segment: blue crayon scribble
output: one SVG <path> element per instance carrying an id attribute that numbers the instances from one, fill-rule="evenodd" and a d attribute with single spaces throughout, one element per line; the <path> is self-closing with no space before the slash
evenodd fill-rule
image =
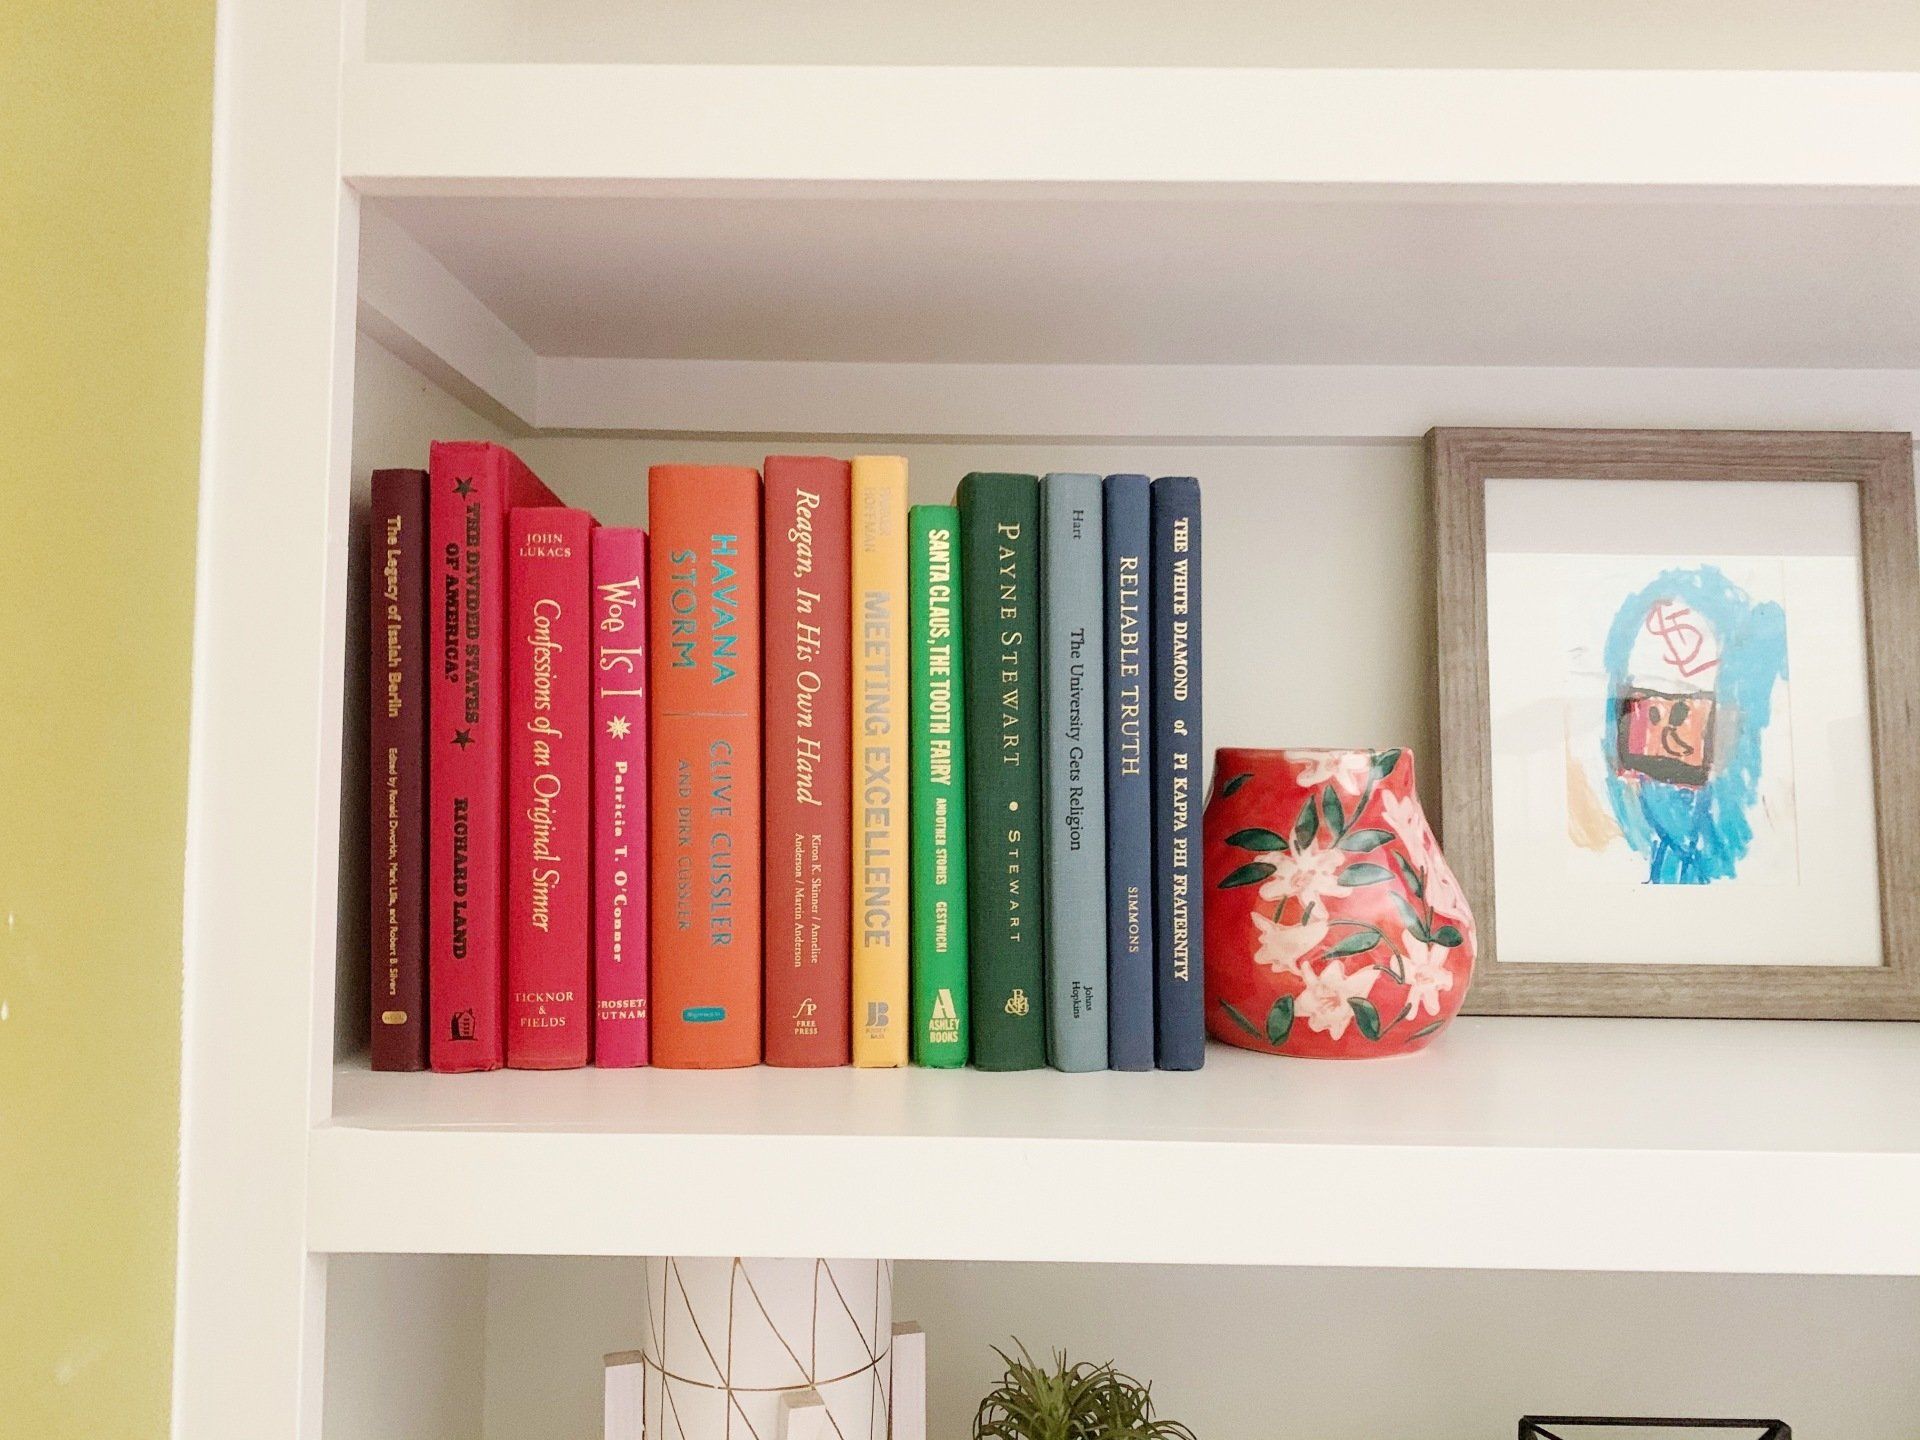
<path id="1" fill-rule="evenodd" d="M 1750 814 L 1756 803 L 1762 764 L 1761 740 L 1771 719 L 1776 684 L 1787 677 L 1785 614 L 1778 603 L 1757 604 L 1714 565 L 1669 569 L 1623 601 L 1609 629 L 1604 655 L 1609 685 L 1603 731 L 1608 791 L 1612 810 L 1629 845 L 1648 859 L 1650 884 L 1705 884 L 1734 877 L 1754 838 Z M 1716 726 L 1710 776 L 1700 785 L 1668 783 L 1626 770 L 1618 747 L 1631 652 L 1652 607 L 1663 600 L 1689 607 L 1712 626 L 1721 654 L 1711 682 Z"/>

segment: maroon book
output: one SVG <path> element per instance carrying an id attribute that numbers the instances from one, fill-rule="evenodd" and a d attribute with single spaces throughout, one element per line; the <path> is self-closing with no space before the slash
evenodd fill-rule
<path id="1" fill-rule="evenodd" d="M 437 442 L 431 447 L 429 493 L 430 600 L 434 613 L 429 701 L 429 1054 L 434 1071 L 496 1070 L 505 1062 L 503 1003 L 505 982 L 503 815 L 506 765 L 507 577 L 506 530 L 508 509 L 560 503 L 511 451 L 486 442 Z"/>
<path id="2" fill-rule="evenodd" d="M 850 1064 L 851 960 L 851 768 L 850 467 L 847 461 L 818 457 L 773 456 L 765 463 L 764 542 L 764 1035 L 766 1063 L 779 1067 L 837 1066 Z"/>
<path id="3" fill-rule="evenodd" d="M 427 907 L 425 629 L 426 625 L 427 473 L 412 469 L 384 469 L 373 472 L 370 536 L 369 679 L 371 1066 L 376 1071 L 420 1071 L 428 1065 L 425 956 Z"/>

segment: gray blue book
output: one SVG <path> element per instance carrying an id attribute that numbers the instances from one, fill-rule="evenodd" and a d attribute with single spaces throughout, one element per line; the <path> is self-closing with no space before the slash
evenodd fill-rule
<path id="1" fill-rule="evenodd" d="M 1104 483 L 1104 626 L 1105 660 L 1108 1026 L 1110 1068 L 1137 1071 L 1155 1069 L 1153 851 L 1151 761 L 1151 573 L 1150 486 L 1145 475 L 1123 474 L 1108 476 Z"/>
<path id="2" fill-rule="evenodd" d="M 1201 500 L 1198 480 L 1191 477 L 1162 477 L 1151 486 L 1153 818 L 1154 829 L 1156 1063 L 1163 1070 L 1199 1069 L 1204 1061 L 1204 945 L 1199 860 L 1203 793 L 1201 604 Z"/>
<path id="3" fill-rule="evenodd" d="M 1044 770 L 1048 1061 L 1065 1072 L 1100 1070 L 1108 1066 L 1107 935 L 1103 587 L 1103 492 L 1101 478 L 1092 474 L 1051 473 L 1041 481 L 1042 634 L 1045 753 Z"/>

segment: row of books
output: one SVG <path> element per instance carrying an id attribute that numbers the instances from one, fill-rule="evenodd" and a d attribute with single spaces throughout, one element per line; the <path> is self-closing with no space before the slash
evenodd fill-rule
<path id="1" fill-rule="evenodd" d="M 435 443 L 428 470 L 378 470 L 373 481 L 370 679 L 372 1062 L 376 1069 L 490 1070 L 498 1067 L 828 1065 L 1193 1069 L 1203 1062 L 1200 824 L 1200 494 L 1192 477 L 967 474 L 952 506 L 908 506 L 904 459 L 769 456 L 763 469 L 661 465 L 648 472 L 650 536 L 565 506 L 511 451 L 488 443 Z"/>

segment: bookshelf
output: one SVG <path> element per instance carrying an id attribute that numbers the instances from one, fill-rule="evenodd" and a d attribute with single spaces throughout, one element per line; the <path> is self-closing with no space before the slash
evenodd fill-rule
<path id="1" fill-rule="evenodd" d="M 357 0 L 234 0 L 221 33 L 189 847 L 176 1434 L 191 1435 L 531 1437 L 539 1355 L 596 1355 L 631 1257 L 665 1250 L 892 1254 L 929 1321 L 983 1345 L 1001 1311 L 1102 1344 L 1158 1345 L 1140 1319 L 1171 1292 L 1188 1324 L 1247 1334 L 1267 1294 L 1294 1294 L 1357 1326 L 1375 1305 L 1520 1341 L 1502 1306 L 1609 1316 L 1622 1361 L 1679 1411 L 1700 1393 L 1744 1410 L 1759 1383 L 1834 1433 L 1891 1435 L 1901 1396 L 1841 1394 L 1790 1361 L 1851 1322 L 1894 1351 L 1919 1344 L 1920 1032 L 1897 1026 L 1470 1020 L 1426 1061 L 1322 1068 L 1217 1051 L 1199 1077 L 853 1074 L 370 1076 L 357 1052 L 354 871 L 356 511 L 368 461 L 456 427 L 512 441 L 572 499 L 633 520 L 644 459 L 754 458 L 773 442 L 900 445 L 930 499 L 968 464 L 1154 451 L 1250 522 L 1210 532 L 1210 660 L 1314 643 L 1324 601 L 1275 618 L 1223 603 L 1292 534 L 1368 523 L 1407 556 L 1358 606 L 1351 684 L 1319 695 L 1235 670 L 1209 675 L 1211 738 L 1381 735 L 1433 749 L 1418 435 L 1434 423 L 1680 424 L 1920 429 L 1920 76 L 1893 72 L 835 67 L 371 58 Z M 1189 1338 L 1167 1351 L 1173 1388 L 1242 1397 Z M 1712 1334 L 1727 1273 L 1780 1321 Z M 1434 1432 L 1468 1433 L 1520 1394 L 1488 1382 Z M 1567 1395 L 1589 1382 L 1579 1354 L 1540 1351 L 1532 1372 Z M 1394 1223 L 1362 1232 L 1329 1219 L 1363 1195 L 1388 1195 Z M 1700 1345 L 1749 1388 L 1662 1359 Z M 1362 1363 L 1328 1354 L 1332 1382 L 1380 1383 Z M 1324 1434 L 1382 1433 L 1358 1411 Z M 858 207 L 870 235 L 833 223 L 833 207 Z"/>

